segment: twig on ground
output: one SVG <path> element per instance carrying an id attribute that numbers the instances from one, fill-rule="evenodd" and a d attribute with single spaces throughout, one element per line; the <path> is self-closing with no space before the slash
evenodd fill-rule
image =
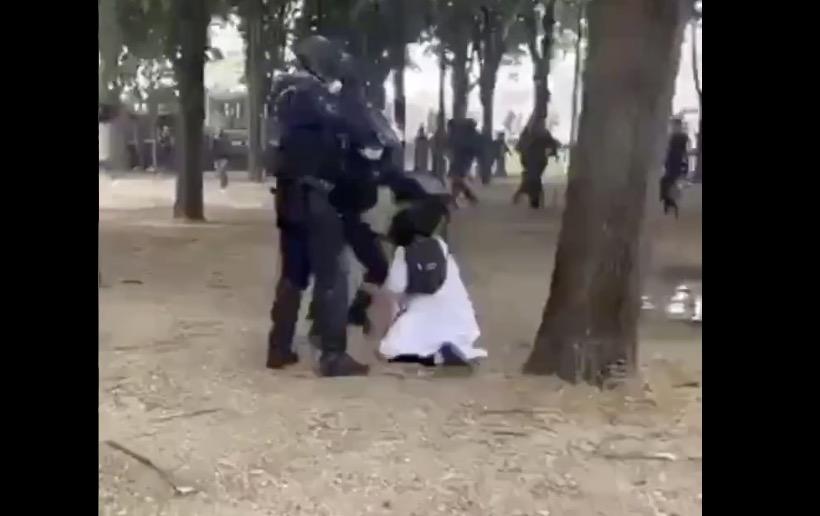
<path id="1" fill-rule="evenodd" d="M 530 409 L 518 408 L 513 408 L 511 409 L 487 409 L 482 411 L 480 415 L 503 415 L 518 414 L 532 416 L 540 414 L 559 414 L 561 410 L 543 408 L 545 409 L 534 408 Z"/>
<path id="2" fill-rule="evenodd" d="M 156 418 L 155 417 L 154 421 L 161 422 L 179 418 L 189 418 L 209 414 L 219 412 L 222 410 L 217 408 L 215 409 L 204 409 L 191 412 L 187 413 L 178 413 Z"/>
<path id="3" fill-rule="evenodd" d="M 609 460 L 647 460 L 672 461 L 677 461 L 678 457 L 674 454 L 661 452 L 652 454 L 630 453 L 619 454 L 611 453 L 595 453 L 600 457 Z"/>
<path id="4" fill-rule="evenodd" d="M 525 437 L 530 435 L 525 432 L 514 431 L 500 430 L 496 430 L 492 431 L 492 435 L 502 436 L 506 436 Z"/>
<path id="5" fill-rule="evenodd" d="M 700 382 L 696 381 L 689 381 L 691 382 L 687 382 L 679 384 L 674 385 L 675 388 L 697 388 L 700 386 Z"/>
<path id="6" fill-rule="evenodd" d="M 108 446 L 125 454 L 157 473 L 163 481 L 167 483 L 173 490 L 175 494 L 183 496 L 195 492 L 194 487 L 180 486 L 176 484 L 168 473 L 157 466 L 148 458 L 112 440 L 107 440 L 103 442 Z"/>

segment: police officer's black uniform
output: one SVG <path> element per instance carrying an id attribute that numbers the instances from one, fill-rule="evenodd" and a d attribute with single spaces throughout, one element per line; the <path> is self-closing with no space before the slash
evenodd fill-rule
<path id="1" fill-rule="evenodd" d="M 347 122 L 342 114 L 338 96 L 328 88 L 331 81 L 336 78 L 333 68 L 338 57 L 323 37 L 310 37 L 297 48 L 297 55 L 307 70 L 278 79 L 273 92 L 274 114 L 278 127 L 274 133 L 277 138 L 276 174 L 277 178 L 276 198 L 282 268 L 271 313 L 272 327 L 269 338 L 267 367 L 278 368 L 297 362 L 298 358 L 291 348 L 302 294 L 312 274 L 314 281 L 315 332 L 321 352 L 319 372 L 325 376 L 359 375 L 368 373 L 368 367 L 353 360 L 346 352 L 347 302 L 347 280 L 342 263 L 342 252 L 345 242 L 342 219 L 328 197 L 344 172 L 342 165 L 345 142 L 357 144 L 360 137 L 356 127 Z"/>

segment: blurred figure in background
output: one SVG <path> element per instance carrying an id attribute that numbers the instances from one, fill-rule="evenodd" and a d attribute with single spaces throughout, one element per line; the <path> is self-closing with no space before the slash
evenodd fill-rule
<path id="1" fill-rule="evenodd" d="M 414 161 L 414 171 L 417 173 L 427 174 L 429 171 L 429 160 L 430 154 L 429 141 L 425 131 L 425 127 L 421 125 L 415 138 Z"/>
<path id="2" fill-rule="evenodd" d="M 677 117 L 672 120 L 669 141 L 666 153 L 664 173 L 660 181 L 660 198 L 665 214 L 673 213 L 678 218 L 678 201 L 680 197 L 682 180 L 686 177 L 689 171 L 689 156 L 691 143 L 682 119 Z"/>
<path id="3" fill-rule="evenodd" d="M 213 149 L 214 169 L 219 179 L 220 187 L 223 190 L 227 188 L 229 180 L 228 175 L 228 147 L 230 143 L 224 130 L 220 128 L 216 132 L 213 142 Z"/>
<path id="4" fill-rule="evenodd" d="M 173 170 L 174 140 L 169 125 L 163 125 L 160 130 L 159 137 L 159 168 L 166 170 Z"/>
<path id="5" fill-rule="evenodd" d="M 452 119 L 448 121 L 447 133 L 448 139 L 448 149 L 450 157 L 450 167 L 449 174 L 451 181 L 451 194 L 453 204 L 457 206 L 458 200 L 462 193 L 471 204 L 478 204 L 478 199 L 467 181 L 473 163 L 480 156 L 481 148 L 481 137 L 476 128 L 476 121 L 468 118 L 459 120 Z"/>
<path id="6" fill-rule="evenodd" d="M 511 153 L 506 141 L 506 136 L 504 131 L 498 131 L 495 139 L 492 144 L 492 156 L 495 166 L 495 176 L 500 177 L 507 177 L 506 164 L 506 156 Z"/>
<path id="7" fill-rule="evenodd" d="M 523 169 L 521 183 L 513 198 L 514 205 L 518 203 L 522 195 L 527 195 L 529 199 L 529 204 L 532 209 L 537 209 L 543 206 L 544 197 L 542 177 L 548 163 L 549 157 L 557 157 L 557 152 L 560 144 L 543 124 L 531 123 L 522 132 L 516 150 L 520 153 Z"/>

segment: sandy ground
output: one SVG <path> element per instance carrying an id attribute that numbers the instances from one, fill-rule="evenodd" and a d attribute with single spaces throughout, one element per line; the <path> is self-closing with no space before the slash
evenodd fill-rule
<path id="1" fill-rule="evenodd" d="M 265 187 L 237 181 L 223 194 L 209 177 L 206 187 L 209 224 L 178 224 L 170 220 L 171 183 L 165 179 L 100 181 L 99 435 L 99 513 L 105 515 L 390 515 L 563 516 L 700 514 L 702 481 L 701 329 L 648 313 L 642 323 L 643 388 L 604 393 L 565 385 L 552 378 L 521 377 L 518 370 L 527 356 L 547 294 L 560 211 L 554 207 L 539 213 L 508 204 L 513 185 L 503 184 L 480 190 L 484 202 L 477 208 L 460 210 L 453 227 L 454 244 L 484 332 L 480 343 L 490 351 L 490 359 L 470 376 L 431 374 L 411 366 L 382 365 L 356 332 L 352 332 L 352 353 L 376 368 L 368 379 L 317 379 L 306 362 L 279 374 L 263 368 L 269 309 L 278 263 L 269 194 Z M 654 261 L 647 290 L 667 296 L 679 280 L 701 285 L 700 191 L 691 190 L 679 221 L 664 220 L 655 225 Z"/>

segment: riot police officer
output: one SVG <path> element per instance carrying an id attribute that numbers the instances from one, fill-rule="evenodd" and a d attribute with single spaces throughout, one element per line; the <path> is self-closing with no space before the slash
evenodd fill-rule
<path id="1" fill-rule="evenodd" d="M 271 313 L 272 327 L 269 334 L 267 368 L 280 368 L 299 361 L 292 347 L 302 292 L 306 289 L 310 276 L 314 279 L 314 332 L 320 348 L 319 373 L 324 376 L 367 375 L 368 366 L 358 363 L 346 353 L 347 307 L 347 279 L 344 273 L 342 252 L 345 242 L 342 220 L 329 195 L 344 173 L 342 156 L 346 145 L 361 146 L 365 137 L 360 126 L 348 122 L 342 114 L 338 95 L 341 54 L 331 42 L 319 36 L 312 36 L 300 42 L 294 50 L 304 70 L 278 78 L 272 94 L 274 129 L 270 132 L 276 140 L 276 205 L 282 261 L 282 268 Z"/>
<path id="2" fill-rule="evenodd" d="M 380 287 L 388 276 L 388 262 L 378 234 L 364 221 L 362 215 L 377 204 L 379 186 L 389 187 L 398 201 L 412 201 L 427 197 L 428 193 L 416 180 L 407 176 L 401 167 L 403 148 L 397 135 L 383 114 L 369 104 L 364 97 L 364 89 L 358 78 L 363 75 L 357 68 L 355 62 L 348 54 L 342 60 L 340 103 L 342 113 L 346 120 L 354 126 L 359 139 L 357 145 L 346 145 L 342 156 L 344 172 L 336 183 L 330 194 L 330 200 L 341 216 L 346 242 L 365 269 L 364 282 Z M 365 311 L 370 302 L 370 295 L 363 289 L 359 289 L 349 310 L 349 323 L 365 326 L 366 322 Z"/>

